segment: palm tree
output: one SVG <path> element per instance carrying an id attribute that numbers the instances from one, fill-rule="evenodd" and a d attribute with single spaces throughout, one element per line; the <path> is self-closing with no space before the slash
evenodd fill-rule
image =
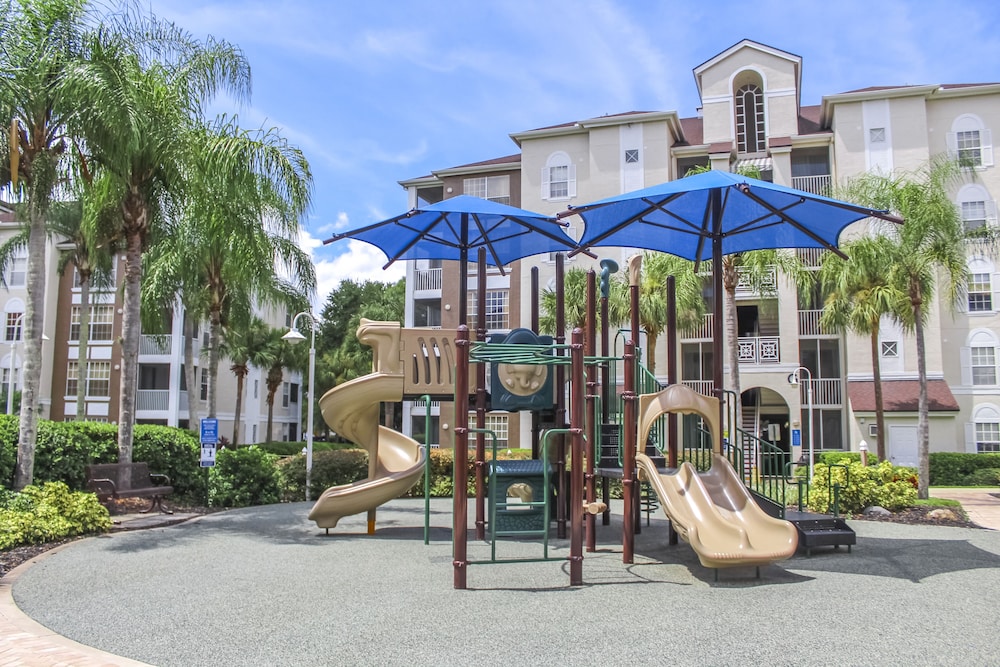
<path id="1" fill-rule="evenodd" d="M 266 428 L 265 442 L 272 442 L 273 430 L 273 417 L 274 401 L 277 390 L 282 386 L 285 369 L 293 370 L 301 370 L 306 367 L 303 347 L 290 345 L 281 337 L 286 333 L 280 329 L 272 329 L 270 334 L 269 351 L 271 361 L 266 378 L 268 414 Z"/>
<path id="2" fill-rule="evenodd" d="M 233 432 L 231 442 L 234 447 L 239 444 L 239 436 L 245 380 L 252 366 L 269 369 L 272 362 L 272 343 L 268 326 L 260 317 L 254 317 L 249 320 L 235 323 L 226 330 L 222 347 L 222 351 L 232 362 L 230 369 L 237 378 L 237 385 Z"/>
<path id="3" fill-rule="evenodd" d="M 879 339 L 881 321 L 884 316 L 898 317 L 908 306 L 907 296 L 889 283 L 885 260 L 893 255 L 894 249 L 892 242 L 884 236 L 858 238 L 840 247 L 848 257 L 846 261 L 832 253 L 826 253 L 819 272 L 819 281 L 826 293 L 820 323 L 822 327 L 834 330 L 846 329 L 869 337 L 870 342 L 876 407 L 877 453 L 879 460 L 886 460 L 883 389 L 881 381 Z"/>
<path id="4" fill-rule="evenodd" d="M 88 43 L 90 58 L 72 71 L 73 86 L 95 103 L 80 110 L 82 132 L 92 160 L 108 173 L 114 181 L 122 215 L 120 231 L 124 247 L 124 292 L 121 385 L 119 417 L 119 462 L 131 462 L 140 325 L 140 292 L 143 253 L 170 218 L 166 213 L 179 194 L 193 148 L 193 129 L 204 104 L 223 88 L 241 101 L 249 95 L 250 69 L 242 52 L 231 44 L 211 39 L 201 43 L 172 25 L 153 18 L 130 15 L 123 20 L 123 30 L 101 30 Z M 220 169 L 228 165 L 229 156 L 220 156 Z M 141 40 L 129 36 L 141 34 L 149 38 Z"/>
<path id="5" fill-rule="evenodd" d="M 905 219 L 905 224 L 897 226 L 881 225 L 873 230 L 875 234 L 885 236 L 894 246 L 892 253 L 883 259 L 888 275 L 888 283 L 908 296 L 909 310 L 903 324 L 915 333 L 919 388 L 918 411 L 918 498 L 927 499 L 929 489 L 929 418 L 924 317 L 939 288 L 941 302 L 954 308 L 967 283 L 966 232 L 959 212 L 950 196 L 951 187 L 963 176 L 962 168 L 956 161 L 932 160 L 918 171 L 894 176 L 870 173 L 863 175 L 847 184 L 846 191 L 852 199 L 866 205 L 893 210 Z"/>
<path id="6" fill-rule="evenodd" d="M 67 83 L 66 70 L 81 54 L 82 36 L 89 26 L 85 3 L 81 0 L 18 0 L 0 5 L 0 32 L 4 45 L 0 52 L 0 116 L 5 127 L 2 185 L 8 185 L 26 203 L 28 232 L 27 301 L 24 316 L 24 366 L 18 449 L 13 488 L 19 489 L 32 482 L 37 428 L 46 273 L 45 266 L 46 221 L 51 200 L 60 178 L 60 163 L 67 150 L 67 130 L 75 113 L 89 102 Z"/>

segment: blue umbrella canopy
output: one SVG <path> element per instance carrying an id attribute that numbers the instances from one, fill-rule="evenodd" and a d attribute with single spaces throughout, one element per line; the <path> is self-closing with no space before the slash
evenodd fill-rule
<path id="1" fill-rule="evenodd" d="M 722 256 L 753 250 L 785 248 L 825 248 L 845 257 L 836 247 L 841 233 L 849 224 L 868 217 L 875 217 L 895 222 L 903 221 L 885 211 L 872 209 L 729 172 L 714 170 L 568 209 L 558 217 L 579 214 L 586 224 L 577 252 L 597 245 L 641 248 L 669 253 L 697 262 L 711 259 L 715 293 L 714 343 L 715 347 L 714 384 L 721 405 L 723 380 L 722 347 L 723 334 L 722 299 Z"/>
<path id="2" fill-rule="evenodd" d="M 840 233 L 849 224 L 867 217 L 900 220 L 880 211 L 732 173 L 712 170 L 704 173 L 616 196 L 570 209 L 559 216 L 579 214 L 587 224 L 579 247 L 606 246 L 636 247 L 670 253 L 696 262 L 713 259 L 717 249 L 723 254 L 773 248 L 825 248 L 835 252 Z"/>
<path id="3" fill-rule="evenodd" d="M 350 238 L 370 243 L 383 251 L 389 259 L 384 268 L 399 260 L 432 259 L 461 261 L 459 308 L 460 323 L 466 323 L 467 264 L 470 250 L 485 248 L 487 263 L 501 268 L 512 261 L 540 253 L 575 250 L 578 246 L 564 231 L 564 225 L 552 217 L 472 196 L 460 195 L 437 203 L 416 208 L 392 218 L 333 236 L 324 243 Z"/>
<path id="4" fill-rule="evenodd" d="M 384 269 L 398 260 L 432 259 L 468 261 L 470 249 L 486 248 L 488 264 L 500 267 L 521 258 L 540 253 L 574 250 L 577 244 L 563 231 L 564 226 L 552 217 L 468 195 L 460 195 L 437 203 L 416 208 L 392 218 L 333 236 L 326 243 L 348 238 L 364 241 L 381 249 L 389 260 Z"/>

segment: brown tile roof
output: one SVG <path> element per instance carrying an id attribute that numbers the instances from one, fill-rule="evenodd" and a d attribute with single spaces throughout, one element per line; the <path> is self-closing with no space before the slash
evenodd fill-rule
<path id="1" fill-rule="evenodd" d="M 571 127 L 580 123 L 592 120 L 596 120 L 596 118 L 611 118 L 622 117 L 652 113 L 651 111 L 627 111 L 629 112 L 613 113 L 609 113 L 599 117 L 567 122 L 549 126 L 546 126 L 529 131 L 533 132 L 538 131 L 562 128 L 567 127 Z"/>
<path id="2" fill-rule="evenodd" d="M 457 166 L 451 168 L 453 169 L 484 166 L 492 166 L 520 162 L 521 158 L 521 153 L 486 160 Z"/>
<path id="3" fill-rule="evenodd" d="M 798 121 L 798 134 L 803 135 L 822 133 L 829 133 L 830 129 L 824 129 L 821 124 L 822 105 L 812 105 L 810 106 L 801 106 Z"/>
<path id="4" fill-rule="evenodd" d="M 724 142 L 716 142 L 709 145 L 708 150 L 708 154 L 723 153 L 728 153 L 732 151 L 733 147 L 733 141 L 726 141 Z"/>
<path id="5" fill-rule="evenodd" d="M 782 137 L 768 137 L 768 145 L 773 148 L 778 147 L 788 147 L 792 145 L 791 137 L 786 136 Z"/>
<path id="6" fill-rule="evenodd" d="M 684 143 L 680 141 L 678 145 L 690 145 L 695 146 L 703 143 L 703 119 L 698 117 L 682 118 L 679 120 L 685 139 Z"/>
<path id="7" fill-rule="evenodd" d="M 918 411 L 919 385 L 918 380 L 883 380 L 882 384 L 884 405 L 886 412 L 914 412 Z M 959 411 L 959 406 L 947 383 L 940 379 L 928 380 L 928 398 L 929 410 L 933 412 Z M 874 381 L 848 381 L 848 393 L 852 409 L 856 412 L 875 412 Z"/>

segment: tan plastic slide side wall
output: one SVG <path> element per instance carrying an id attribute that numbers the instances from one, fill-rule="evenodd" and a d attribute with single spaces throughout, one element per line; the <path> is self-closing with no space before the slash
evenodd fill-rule
<path id="1" fill-rule="evenodd" d="M 721 454 L 718 401 L 698 394 L 684 385 L 672 385 L 658 393 L 639 396 L 639 442 L 645 442 L 652 424 L 665 412 L 692 413 L 702 416 L 711 429 L 713 440 L 712 466 L 707 472 L 699 473 L 690 463 L 684 462 L 675 471 L 660 474 L 653 461 L 643 454 L 636 455 L 640 478 L 652 485 L 661 501 L 664 512 L 680 536 L 691 545 L 703 566 L 714 568 L 768 564 L 792 557 L 797 547 L 797 532 L 791 523 L 769 516 L 757 505 L 735 470 Z"/>
<path id="2" fill-rule="evenodd" d="M 424 454 L 420 444 L 400 433 L 379 424 L 380 403 L 401 401 L 403 394 L 404 378 L 399 365 L 399 323 L 362 321 L 357 333 L 360 341 L 373 347 L 375 372 L 335 387 L 320 399 L 319 406 L 324 419 L 333 431 L 369 451 L 369 477 L 353 484 L 332 487 L 323 492 L 310 512 L 309 519 L 315 521 L 320 528 L 334 528 L 340 518 L 369 511 L 369 531 L 373 530 L 375 508 L 401 495 L 414 485 L 423 472 Z"/>

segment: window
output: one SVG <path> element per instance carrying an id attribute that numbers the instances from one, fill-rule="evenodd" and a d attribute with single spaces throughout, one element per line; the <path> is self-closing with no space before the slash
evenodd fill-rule
<path id="1" fill-rule="evenodd" d="M 116 284 L 116 271 L 117 263 L 113 262 L 110 266 L 110 270 L 107 275 L 94 272 L 90 276 L 91 289 L 98 291 L 113 291 Z M 72 288 L 77 289 L 81 287 L 79 271 L 74 267 Z"/>
<path id="2" fill-rule="evenodd" d="M 977 422 L 975 425 L 975 439 L 976 451 L 979 453 L 1000 453 L 1000 422 Z"/>
<path id="3" fill-rule="evenodd" d="M 200 372 L 200 398 L 203 402 L 208 399 L 208 387 L 209 389 L 208 368 L 202 368 Z"/>
<path id="4" fill-rule="evenodd" d="M 509 175 L 503 175 L 501 176 L 492 176 L 464 179 L 463 184 L 463 190 L 464 194 L 478 197 L 499 203 L 510 205 L 510 179 Z"/>
<path id="5" fill-rule="evenodd" d="M 576 197 L 576 170 L 567 153 L 559 152 L 551 154 L 542 170 L 542 190 L 541 195 L 543 200 L 561 200 Z"/>
<path id="6" fill-rule="evenodd" d="M 5 278 L 5 281 L 8 287 L 15 288 L 19 287 L 23 288 L 26 284 L 27 262 L 27 254 L 19 254 L 10 258 Z"/>
<path id="7" fill-rule="evenodd" d="M 884 126 L 879 128 L 869 128 L 869 143 L 884 143 L 886 140 L 885 130 Z"/>
<path id="8" fill-rule="evenodd" d="M 74 396 L 78 393 L 79 370 L 79 364 L 75 361 L 70 361 L 67 365 L 67 372 L 66 395 L 69 396 Z"/>
<path id="9" fill-rule="evenodd" d="M 970 275 L 968 283 L 968 308 L 969 312 L 987 312 L 993 310 L 992 295 L 991 277 L 989 273 L 974 273 Z"/>
<path id="10" fill-rule="evenodd" d="M 113 335 L 114 305 L 95 305 L 90 307 L 89 336 L 89 341 L 112 341 Z M 81 314 L 82 306 L 72 306 L 69 339 L 77 342 L 80 338 Z"/>
<path id="11" fill-rule="evenodd" d="M 259 379 L 254 379 L 253 392 L 253 398 L 258 400 L 259 396 Z"/>
<path id="12" fill-rule="evenodd" d="M 509 328 L 509 290 L 486 290 L 486 317 L 485 326 L 488 331 L 497 330 L 504 330 Z M 478 326 L 478 292 L 469 292 L 467 305 L 468 309 L 468 326 L 473 332 Z"/>
<path id="13" fill-rule="evenodd" d="M 508 416 L 505 414 L 499 414 L 487 413 L 484 428 L 495 433 L 498 448 L 507 448 L 508 444 Z M 470 427 L 475 427 L 476 423 L 476 416 L 474 412 L 469 412 L 469 423 Z M 487 433 L 486 442 L 487 449 L 492 446 L 492 440 Z M 470 443 L 474 443 L 474 438 L 470 438 Z"/>
<path id="14" fill-rule="evenodd" d="M 993 385 L 997 384 L 996 362 L 995 355 L 995 347 L 971 347 L 972 385 Z"/>
<path id="15" fill-rule="evenodd" d="M 22 340 L 23 312 L 8 312 L 6 316 L 5 341 L 9 342 L 13 342 Z"/>
<path id="16" fill-rule="evenodd" d="M 97 362 L 91 361 L 88 365 L 87 390 L 87 395 L 95 397 L 110 397 L 111 362 Z"/>
<path id="17" fill-rule="evenodd" d="M 877 424 L 870 424 L 868 429 L 869 437 L 877 437 L 878 431 L 878 429 Z"/>
<path id="18" fill-rule="evenodd" d="M 881 356 L 885 358 L 898 358 L 898 341 L 881 341 Z"/>
<path id="19" fill-rule="evenodd" d="M 625 151 L 625 163 L 638 163 L 639 159 L 639 149 L 630 149 Z"/>
<path id="20" fill-rule="evenodd" d="M 757 83 L 749 83 L 740 87 L 736 94 L 736 120 L 737 150 L 739 154 L 758 153 L 766 151 L 766 145 L 764 115 L 764 102 L 760 87 Z"/>
<path id="21" fill-rule="evenodd" d="M 282 407 L 288 407 L 289 405 L 290 383 L 286 382 L 282 382 Z"/>
<path id="22" fill-rule="evenodd" d="M 966 231 L 972 231 L 985 226 L 987 221 L 986 210 L 986 201 L 968 201 L 961 203 L 961 215 Z"/>
<path id="23" fill-rule="evenodd" d="M 969 183 L 963 186 L 959 191 L 957 201 L 963 223 L 966 231 L 974 231 L 982 228 L 995 226 L 997 221 L 996 204 L 987 191 L 982 185 Z"/>
<path id="24" fill-rule="evenodd" d="M 293 404 L 297 404 L 299 401 L 299 383 L 290 383 L 290 402 Z"/>
<path id="25" fill-rule="evenodd" d="M 966 114 L 956 118 L 947 137 L 949 153 L 956 158 L 965 166 L 973 168 L 989 167 L 993 165 L 993 152 L 990 129 L 986 128 L 980 118 L 971 114 Z"/>

